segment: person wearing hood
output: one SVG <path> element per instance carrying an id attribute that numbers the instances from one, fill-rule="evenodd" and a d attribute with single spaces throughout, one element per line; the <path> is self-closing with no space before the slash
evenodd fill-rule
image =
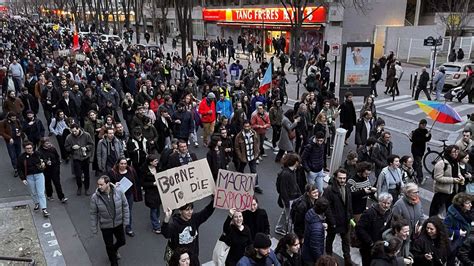
<path id="1" fill-rule="evenodd" d="M 315 132 L 315 135 L 308 142 L 304 149 L 302 156 L 302 164 L 305 169 L 308 173 L 307 178 L 308 183 L 312 184 L 316 184 L 321 195 L 323 191 L 323 180 L 324 174 L 323 170 L 324 162 L 325 137 L 324 133 L 320 132 Z"/>
<path id="2" fill-rule="evenodd" d="M 435 101 L 440 101 L 441 99 L 441 93 L 444 87 L 445 81 L 445 68 L 444 66 L 440 66 L 438 71 L 433 80 L 433 83 L 435 87 L 436 91 L 436 96 Z"/>
<path id="3" fill-rule="evenodd" d="M 451 236 L 451 246 L 450 244 L 451 252 L 448 256 L 448 265 L 454 265 L 456 256 L 460 247 L 470 234 L 472 229 L 471 226 L 472 219 L 471 216 L 472 200 L 472 196 L 463 192 L 462 192 L 455 195 L 453 199 L 452 204 L 448 209 L 444 223 L 448 232 L 448 235 Z"/>
<path id="4" fill-rule="evenodd" d="M 379 139 L 378 138 L 376 143 L 372 151 L 372 159 L 374 160 L 375 164 L 375 175 L 377 178 L 380 174 L 383 168 L 387 166 L 388 158 L 392 153 L 393 145 L 391 141 L 391 133 L 389 132 L 383 132 Z"/>
<path id="5" fill-rule="evenodd" d="M 97 234 L 98 230 L 97 225 L 101 229 L 107 252 L 110 262 L 112 266 L 118 265 L 118 249 L 126 244 L 125 237 L 124 226 L 128 225 L 130 219 L 130 215 L 128 203 L 125 194 L 112 184 L 109 177 L 104 175 L 97 180 L 97 185 L 98 187 L 91 197 L 90 204 L 90 213 L 91 229 L 93 234 Z M 114 244 L 114 235 L 116 239 Z"/>
<path id="6" fill-rule="evenodd" d="M 41 120 L 37 119 L 35 113 L 30 110 L 26 112 L 26 118 L 24 122 L 23 120 L 23 131 L 27 137 L 29 141 L 33 143 L 35 149 L 37 148 L 41 138 L 44 137 L 45 131 L 45 129 Z"/>
<path id="7" fill-rule="evenodd" d="M 244 256 L 238 261 L 237 266 L 245 266 L 262 265 L 266 265 L 281 266 L 280 262 L 278 261 L 277 257 L 271 247 L 272 244 L 270 238 L 266 235 L 262 233 L 257 233 L 255 237 L 252 245 L 250 245 L 246 248 Z"/>
<path id="8" fill-rule="evenodd" d="M 194 213 L 194 203 L 189 203 L 179 208 L 179 213 L 174 215 L 172 210 L 169 207 L 165 212 L 165 217 L 161 229 L 163 235 L 168 241 L 167 247 L 173 250 L 180 248 L 188 248 L 191 261 L 192 263 L 199 263 L 195 265 L 201 265 L 199 262 L 199 227 L 210 218 L 216 208 L 213 207 L 214 201 L 213 195 L 208 205 L 201 211 Z"/>
<path id="9" fill-rule="evenodd" d="M 362 266 L 370 266 L 372 260 L 371 251 L 377 241 L 382 240 L 382 235 L 386 226 L 386 223 L 391 212 L 390 209 L 393 199 L 391 194 L 387 193 L 380 193 L 378 196 L 378 203 L 374 203 L 371 207 L 364 211 L 359 220 L 355 228 L 355 231 L 357 238 L 360 242 L 360 252 L 362 259 Z"/>
<path id="10" fill-rule="evenodd" d="M 314 207 L 307 212 L 305 216 L 305 223 L 304 240 L 302 250 L 302 258 L 306 266 L 307 265 L 313 265 L 324 253 L 325 242 L 324 241 L 325 232 L 327 225 L 325 222 L 325 213 L 329 207 L 329 203 L 327 199 L 323 198 L 316 200 Z"/>
<path id="11" fill-rule="evenodd" d="M 71 158 L 73 159 L 73 163 L 72 167 L 78 189 L 77 191 L 77 195 L 81 195 L 82 183 L 84 183 L 85 191 L 85 195 L 88 196 L 89 194 L 90 174 L 90 169 L 89 165 L 94 153 L 95 148 L 94 142 L 90 134 L 81 129 L 78 124 L 75 123 L 70 126 L 71 133 L 66 138 L 64 146 L 66 151 L 71 154 Z"/>
<path id="12" fill-rule="evenodd" d="M 209 140 L 208 139 L 209 137 L 214 131 L 215 122 L 217 117 L 216 111 L 215 94 L 211 92 L 201 101 L 201 102 L 198 109 L 201 116 L 201 121 L 203 125 L 203 142 L 206 147 L 207 145 Z"/>
<path id="13" fill-rule="evenodd" d="M 411 265 L 414 263 L 413 254 L 411 254 L 410 249 L 411 242 L 410 235 L 410 226 L 408 220 L 404 219 L 397 215 L 392 216 L 391 228 L 390 228 L 383 232 L 382 236 L 383 240 L 388 241 L 396 237 L 402 240 L 402 246 L 399 253 L 397 253 L 397 256 L 403 258 L 406 265 Z"/>

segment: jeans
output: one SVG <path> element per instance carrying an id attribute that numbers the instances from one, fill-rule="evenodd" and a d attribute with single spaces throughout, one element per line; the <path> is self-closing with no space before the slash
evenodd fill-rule
<path id="1" fill-rule="evenodd" d="M 310 184 L 315 184 L 318 189 L 319 193 L 322 194 L 323 192 L 324 178 L 324 174 L 323 170 L 318 171 L 320 172 L 316 172 L 310 171 L 307 175 L 307 182 Z"/>
<path id="2" fill-rule="evenodd" d="M 291 220 L 290 215 L 290 209 L 288 206 L 287 208 L 283 208 L 279 218 L 277 224 L 275 228 L 276 231 L 281 231 L 288 232 L 289 234 L 290 230 L 289 225 L 292 224 L 290 221 Z"/>
<path id="3" fill-rule="evenodd" d="M 160 210 L 157 208 L 150 208 L 150 218 L 153 230 L 160 230 L 161 228 L 161 226 L 159 218 L 160 214 Z"/>
<path id="4" fill-rule="evenodd" d="M 21 141 L 14 141 L 13 145 L 8 142 L 6 144 L 9 157 L 10 157 L 11 163 L 14 169 L 17 169 L 17 159 L 21 153 Z"/>
<path id="5" fill-rule="evenodd" d="M 441 99 L 441 97 L 442 87 L 440 87 L 436 86 L 436 96 L 435 100 L 437 100 L 437 101 Z"/>
<path id="6" fill-rule="evenodd" d="M 73 160 L 73 171 L 76 179 L 76 183 L 78 188 L 82 188 L 82 173 L 84 176 L 84 186 L 87 191 L 89 189 L 90 181 L 89 159 L 86 159 L 82 161 L 80 160 L 75 160 L 77 159 Z"/>
<path id="7" fill-rule="evenodd" d="M 122 224 L 114 228 L 105 228 L 101 229 L 103 238 L 106 248 L 107 254 L 111 263 L 111 265 L 118 265 L 117 260 L 117 252 L 120 247 L 124 246 L 126 242 L 125 239 L 124 229 Z M 113 240 L 114 235 L 116 239 L 116 241 L 114 244 L 114 238 Z"/>
<path id="8" fill-rule="evenodd" d="M 248 162 L 248 163 L 250 170 L 251 173 L 257 173 L 257 168 L 256 159 L 253 160 Z M 238 172 L 243 173 L 247 164 L 247 162 L 244 162 L 240 161 L 239 163 Z M 255 187 L 258 187 L 258 175 L 256 175 Z"/>
<path id="9" fill-rule="evenodd" d="M 46 197 L 44 192 L 45 190 L 45 179 L 43 173 L 39 173 L 37 174 L 27 175 L 26 178 L 34 203 L 37 204 L 39 203 L 41 209 L 45 209 L 47 208 L 46 201 Z"/>
<path id="10" fill-rule="evenodd" d="M 131 232 L 132 230 L 132 216 L 133 200 L 133 194 L 131 193 L 130 192 L 128 196 L 126 193 L 126 198 L 128 203 L 129 209 L 129 214 L 130 212 L 129 218 L 129 223 L 125 228 L 126 232 Z"/>

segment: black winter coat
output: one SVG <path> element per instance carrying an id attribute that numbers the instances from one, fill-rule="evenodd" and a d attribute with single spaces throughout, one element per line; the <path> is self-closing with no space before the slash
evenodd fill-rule
<path id="1" fill-rule="evenodd" d="M 244 223 L 250 228 L 252 239 L 254 239 L 256 234 L 259 233 L 263 233 L 267 235 L 270 235 L 270 226 L 267 213 L 264 209 L 262 209 L 258 208 L 254 213 L 249 210 L 243 212 Z"/>
<path id="2" fill-rule="evenodd" d="M 292 221 L 294 225 L 294 232 L 301 240 L 304 236 L 305 224 L 305 216 L 308 210 L 312 208 L 315 205 L 311 201 L 308 195 L 305 193 L 302 200 L 298 205 L 294 206 L 291 207 L 294 208 L 295 215 Z"/>
<path id="3" fill-rule="evenodd" d="M 285 250 L 280 251 L 276 251 L 276 256 L 281 265 L 282 266 L 302 266 L 303 264 L 302 258 L 301 254 L 297 253 L 292 256 L 289 255 Z"/>
<path id="4" fill-rule="evenodd" d="M 206 157 L 214 180 L 215 182 L 218 176 L 219 169 L 224 169 L 225 171 L 227 164 L 225 154 L 222 148 L 219 152 L 215 151 L 216 150 L 210 151 L 212 150 L 208 151 Z"/>
<path id="5" fill-rule="evenodd" d="M 353 217 L 351 192 L 350 191 L 349 186 L 345 186 L 346 197 L 345 204 L 343 201 L 337 184 L 333 183 L 332 185 L 327 187 L 324 191 L 323 196 L 329 201 L 330 205 L 329 207 L 330 211 L 329 215 L 327 215 L 327 219 L 329 226 L 327 231 L 331 230 L 335 233 L 346 233 L 349 229 L 349 221 Z"/>
<path id="6" fill-rule="evenodd" d="M 368 209 L 364 211 L 362 215 L 355 228 L 356 235 L 361 244 L 361 248 L 368 249 L 370 250 L 373 244 L 378 241 L 383 239 L 382 235 L 387 224 L 388 219 L 390 215 L 390 210 L 385 212 L 381 209 L 378 203 L 375 203 Z"/>
<path id="7" fill-rule="evenodd" d="M 371 266 L 405 266 L 405 264 L 402 257 L 391 257 L 384 255 L 377 255 L 371 262 Z"/>
<path id="8" fill-rule="evenodd" d="M 422 235 L 413 242 L 410 250 L 414 257 L 414 265 L 435 266 L 442 266 L 447 260 L 447 250 L 441 248 L 440 246 L 439 239 L 432 240 L 430 237 L 422 233 Z M 427 253 L 432 253 L 433 258 L 430 262 L 423 256 Z"/>
<path id="9" fill-rule="evenodd" d="M 461 246 L 458 251 L 458 258 L 461 262 L 461 265 L 466 266 L 470 266 L 474 265 L 474 235 L 470 235 L 464 242 Z"/>
<path id="10" fill-rule="evenodd" d="M 357 118 L 355 108 L 353 102 L 350 102 L 346 101 L 340 105 L 340 123 L 342 128 L 345 128 L 352 127 L 356 124 L 356 120 Z"/>
<path id="11" fill-rule="evenodd" d="M 425 129 L 418 128 L 413 131 L 411 139 L 412 143 L 411 148 L 411 152 L 414 156 L 418 156 L 422 157 L 424 155 L 426 148 L 426 143 L 430 141 L 431 139 L 431 134 L 427 136 L 425 135 L 427 135 L 429 131 L 425 128 Z"/>
<path id="12" fill-rule="evenodd" d="M 159 209 L 161 206 L 161 200 L 158 189 L 156 185 L 154 185 L 154 182 L 156 182 L 155 176 L 150 172 L 149 167 L 144 166 L 143 173 L 143 180 L 142 185 L 145 192 L 145 205 L 150 208 Z"/>
<path id="13" fill-rule="evenodd" d="M 252 243 L 252 239 L 250 229 L 248 226 L 244 225 L 244 228 L 241 232 L 235 225 L 231 225 L 231 218 L 228 216 L 224 224 L 223 229 L 224 234 L 221 240 L 227 244 L 230 248 L 224 265 L 236 265 L 240 258 L 244 256 L 245 251 L 246 247 Z"/>
<path id="14" fill-rule="evenodd" d="M 289 202 L 290 204 L 290 201 L 294 200 L 301 196 L 301 192 L 298 185 L 296 177 L 296 171 L 290 169 L 286 167 L 284 167 L 279 174 L 280 176 L 280 185 L 279 189 L 280 191 L 279 198 L 278 200 L 282 203 L 284 207 L 288 208 L 290 207 Z"/>

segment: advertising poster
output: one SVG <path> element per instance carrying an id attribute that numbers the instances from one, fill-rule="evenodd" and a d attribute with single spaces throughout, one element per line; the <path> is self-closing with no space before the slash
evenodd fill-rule
<path id="1" fill-rule="evenodd" d="M 370 84 L 371 64 L 372 51 L 373 47 L 371 46 L 351 46 L 347 45 L 345 48 L 345 56 L 344 75 L 343 86 L 367 86 Z"/>

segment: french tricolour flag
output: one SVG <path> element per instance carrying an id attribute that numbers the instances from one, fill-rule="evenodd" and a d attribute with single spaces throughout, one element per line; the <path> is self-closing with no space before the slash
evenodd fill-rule
<path id="1" fill-rule="evenodd" d="M 265 94 L 270 88 L 272 80 L 272 62 L 270 62 L 268 67 L 261 82 L 260 81 L 259 92 L 261 94 Z"/>

